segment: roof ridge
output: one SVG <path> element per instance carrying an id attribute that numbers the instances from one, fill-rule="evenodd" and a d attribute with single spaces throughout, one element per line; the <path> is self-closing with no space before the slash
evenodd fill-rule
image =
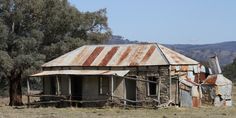
<path id="1" fill-rule="evenodd" d="M 92 44 L 82 45 L 85 46 L 110 46 L 123 45 L 145 45 L 158 44 L 154 42 L 152 43 L 134 43 L 120 44 Z"/>
<path id="2" fill-rule="evenodd" d="M 157 43 L 156 44 L 157 46 L 163 56 L 168 64 L 171 65 L 168 59 L 162 50 L 159 46 L 160 45 L 162 45 Z"/>

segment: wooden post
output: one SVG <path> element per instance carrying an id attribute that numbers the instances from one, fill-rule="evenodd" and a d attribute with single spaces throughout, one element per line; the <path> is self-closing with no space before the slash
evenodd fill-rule
<path id="1" fill-rule="evenodd" d="M 179 84 L 180 86 L 179 79 L 179 74 L 178 76 L 178 85 L 177 83 L 178 87 L 178 104 L 180 108 L 180 89 Z"/>
<path id="2" fill-rule="evenodd" d="M 59 82 L 58 75 L 56 75 L 56 79 L 57 89 L 57 95 L 60 95 L 60 86 Z"/>
<path id="3" fill-rule="evenodd" d="M 114 95 L 113 91 L 114 87 L 113 82 L 114 84 L 113 76 L 111 76 L 111 100 L 113 100 L 113 95 Z"/>
<path id="4" fill-rule="evenodd" d="M 126 80 L 127 79 L 123 78 L 123 89 L 124 93 L 123 91 L 124 97 L 125 100 L 126 98 L 126 81 L 125 83 Z M 128 102 L 124 101 L 124 105 L 128 104 L 126 103 Z"/>
<path id="5" fill-rule="evenodd" d="M 72 106 L 71 99 L 72 99 L 71 86 L 71 77 L 69 77 L 69 89 L 68 87 L 69 91 L 69 96 L 70 104 L 70 108 Z"/>
<path id="6" fill-rule="evenodd" d="M 169 99 L 170 101 L 172 97 L 171 90 L 171 86 L 172 82 L 171 77 L 171 65 L 170 65 L 168 70 L 169 78 L 169 85 L 170 83 L 169 88 Z"/>
<path id="7" fill-rule="evenodd" d="M 157 104 L 160 104 L 160 90 L 161 86 L 160 88 L 161 84 L 161 79 L 163 78 L 159 77 L 158 82 L 159 80 L 158 85 L 158 99 L 159 103 Z"/>
<path id="8" fill-rule="evenodd" d="M 30 89 L 29 78 L 27 78 L 27 102 L 28 102 L 27 106 L 29 109 L 30 99 Z"/>

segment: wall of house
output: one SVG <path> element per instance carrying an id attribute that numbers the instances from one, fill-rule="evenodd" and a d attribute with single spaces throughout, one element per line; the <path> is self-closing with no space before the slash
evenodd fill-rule
<path id="1" fill-rule="evenodd" d="M 108 96 L 106 95 L 100 95 L 99 92 L 99 76 L 85 76 L 83 77 L 82 92 L 82 100 L 101 100 L 108 99 Z"/>
<path id="2" fill-rule="evenodd" d="M 148 80 L 149 75 L 150 76 L 154 76 L 160 79 L 158 79 L 158 80 L 160 88 L 160 92 L 159 94 L 157 90 L 157 96 L 148 96 L 147 91 L 147 82 L 140 81 L 136 81 L 136 100 L 139 101 L 145 101 L 154 99 L 158 99 L 158 95 L 160 94 L 160 103 L 165 103 L 169 101 L 170 97 L 170 81 L 169 70 L 169 66 L 144 66 L 142 67 L 88 67 L 90 68 L 84 67 L 64 67 L 44 68 L 44 70 L 73 69 L 83 69 L 87 70 L 88 69 L 93 70 L 97 70 L 101 69 L 106 70 L 130 70 L 130 71 L 127 76 L 135 77 L 136 78 Z M 100 95 L 99 92 L 99 83 L 98 76 L 84 76 L 83 81 L 83 87 L 82 92 L 83 100 L 94 100 L 94 99 L 98 100 L 105 99 L 109 99 L 107 95 Z M 114 77 L 114 96 L 120 97 L 121 98 L 125 98 L 126 96 L 125 89 L 129 89 L 128 87 L 126 88 L 124 79 L 122 78 L 118 78 Z M 66 81 L 62 80 L 63 86 L 65 85 L 65 87 L 66 88 L 61 88 L 63 94 L 67 94 L 66 89 L 67 91 L 68 85 L 68 81 Z M 117 102 L 120 100 L 116 100 Z"/>
<path id="3" fill-rule="evenodd" d="M 58 76 L 58 77 L 60 89 L 58 90 L 60 90 L 60 94 L 63 95 L 69 95 L 69 76 L 65 75 L 62 75 Z M 52 91 L 53 87 L 52 89 L 52 84 L 55 84 L 55 90 L 56 88 L 56 76 L 47 76 L 45 77 L 44 78 L 44 94 L 48 95 L 53 94 Z"/>
<path id="4" fill-rule="evenodd" d="M 170 77 L 169 66 L 163 66 L 159 68 L 161 69 L 159 71 L 160 75 L 160 103 L 167 103 L 170 99 Z"/>
<path id="5" fill-rule="evenodd" d="M 122 98 L 123 100 L 126 96 L 124 95 L 126 94 L 125 87 L 125 79 L 124 79 L 120 77 L 115 77 L 114 75 L 113 79 L 114 81 L 113 80 L 114 84 L 113 92 L 114 96 L 117 96 L 112 98 L 114 99 L 113 100 L 117 103 L 121 103 L 123 101 L 121 101 L 115 97 Z"/>
<path id="6" fill-rule="evenodd" d="M 139 81 L 137 81 L 136 84 L 136 100 L 139 101 L 144 101 L 148 99 L 149 97 L 147 93 L 147 82 Z M 139 77 L 138 75 L 138 79 L 142 79 L 147 80 L 148 79 L 147 76 L 140 75 Z M 142 103 L 137 103 L 140 105 L 145 105 L 145 102 L 140 102 Z"/>
<path id="7" fill-rule="evenodd" d="M 146 105 L 147 102 L 149 102 L 153 101 L 153 99 L 159 100 L 158 95 L 160 95 L 160 104 L 168 102 L 170 99 L 170 81 L 169 70 L 169 66 L 151 66 L 149 67 L 145 67 L 137 68 L 137 69 L 130 72 L 127 76 L 135 76 L 139 79 L 149 80 L 148 79 L 148 77 L 152 77 L 160 78 L 156 81 L 159 83 L 157 87 L 160 86 L 160 90 L 157 89 L 157 95 L 155 96 L 148 96 L 147 90 L 148 88 L 147 83 L 148 85 L 148 82 L 138 81 L 136 83 L 136 100 L 139 101 L 146 101 L 146 102 L 140 103 L 138 104 L 142 105 Z M 158 93 L 159 92 L 161 93 Z"/>

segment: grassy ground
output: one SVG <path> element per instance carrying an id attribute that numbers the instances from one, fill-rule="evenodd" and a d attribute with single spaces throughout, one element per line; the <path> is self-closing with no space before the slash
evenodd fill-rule
<path id="1" fill-rule="evenodd" d="M 212 107 L 190 108 L 182 108 L 174 107 L 164 108 L 156 110 L 152 109 L 132 109 L 110 108 L 99 109 L 93 108 L 56 108 L 52 107 L 44 108 L 27 108 L 25 107 L 15 108 L 7 106 L 8 99 L 6 98 L 0 98 L 0 118 L 79 118 L 108 118 L 112 117 L 117 118 L 151 118 L 153 117 L 158 118 L 156 117 L 165 118 L 189 118 L 193 117 L 202 118 L 236 118 L 236 87 L 234 87 L 233 94 L 233 99 L 234 99 L 232 107 Z"/>

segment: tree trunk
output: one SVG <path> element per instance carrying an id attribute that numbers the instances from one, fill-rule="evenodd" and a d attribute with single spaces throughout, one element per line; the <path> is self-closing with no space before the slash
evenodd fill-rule
<path id="1" fill-rule="evenodd" d="M 19 77 L 14 77 L 12 78 L 11 78 L 9 83 L 10 85 L 9 89 L 10 101 L 9 105 L 12 106 L 19 106 L 23 105 L 22 98 L 22 92 L 21 85 L 21 81 L 20 77 L 18 78 Z"/>

